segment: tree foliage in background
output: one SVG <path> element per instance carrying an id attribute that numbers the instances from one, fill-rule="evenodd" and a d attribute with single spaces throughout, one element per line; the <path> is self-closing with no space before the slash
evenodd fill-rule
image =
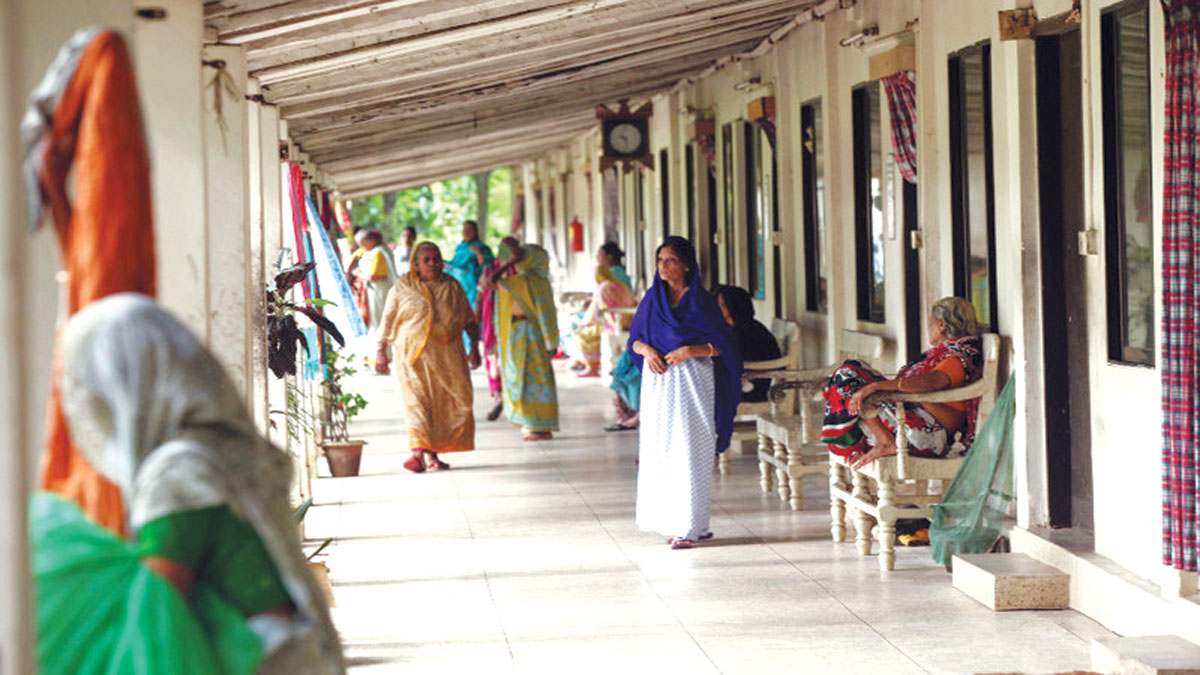
<path id="1" fill-rule="evenodd" d="M 430 240 L 442 247 L 443 255 L 448 257 L 461 239 L 462 223 L 468 219 L 477 219 L 478 204 L 474 178 L 468 175 L 415 188 L 353 200 L 349 206 L 353 226 L 380 230 L 388 242 L 399 241 L 402 230 L 409 225 L 416 228 L 419 240 Z M 490 172 L 488 183 L 486 243 L 493 248 L 511 231 L 512 186 L 512 171 L 506 167 Z"/>

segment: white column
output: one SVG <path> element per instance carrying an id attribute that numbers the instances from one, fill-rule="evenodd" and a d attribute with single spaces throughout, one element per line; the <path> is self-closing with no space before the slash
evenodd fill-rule
<path id="1" fill-rule="evenodd" d="M 25 385 L 31 376 L 48 377 L 47 369 L 37 367 L 26 358 L 25 341 L 32 329 L 38 327 L 22 321 L 5 321 L 0 326 L 0 349 L 6 356 L 7 365 L 0 374 L 0 443 L 10 451 L 0 453 L 0 519 L 7 524 L 0 531 L 0 606 L 0 673 L 33 673 L 32 632 L 30 622 L 30 594 L 26 515 L 26 503 L 30 487 L 31 450 L 39 444 L 27 433 L 24 419 L 40 416 L 41 410 L 31 408 Z M 18 61 L 18 28 L 12 18 L 15 13 L 14 0 L 0 0 L 0 107 L 0 206 L 3 210 L 3 225 L 0 229 L 0 294 L 7 298 L 25 298 L 30 279 L 24 263 L 29 234 L 25 224 L 18 128 L 24 91 L 15 65 Z M 17 316 L 28 317 L 30 305 L 23 305 Z M 43 333 L 46 340 L 52 339 L 52 333 Z"/>
<path id="2" fill-rule="evenodd" d="M 280 162 L 279 157 L 279 118 L 277 109 L 271 106 L 260 106 L 258 111 L 260 123 L 259 141 L 260 145 L 259 159 L 260 163 L 262 204 L 264 266 L 264 285 L 272 285 L 275 272 L 274 263 L 283 244 L 283 222 Z M 275 377 L 268 369 L 264 374 L 267 389 L 266 404 L 268 410 L 286 410 L 286 397 L 282 380 Z M 278 428 L 272 431 L 267 424 L 267 436 L 279 445 L 286 444 L 286 419 L 278 415 L 274 418 Z"/>
<path id="3" fill-rule="evenodd" d="M 248 271 L 250 278 L 247 289 L 246 317 L 249 343 L 248 362 L 248 375 L 249 381 L 247 402 L 258 430 L 265 435 L 268 425 L 266 320 L 264 291 L 268 275 L 266 269 L 264 202 L 266 193 L 263 188 L 262 136 L 261 109 L 268 106 L 248 100 L 245 107 L 247 138 L 246 148 L 248 189 L 247 198 L 249 221 Z M 257 81 L 251 78 L 247 81 L 246 96 L 258 96 L 261 90 Z M 275 127 L 268 127 L 268 136 L 273 136 Z"/>
<path id="4" fill-rule="evenodd" d="M 208 340 L 208 256 L 205 233 L 206 222 L 201 57 L 204 27 L 201 4 L 188 0 L 161 0 L 153 4 L 167 11 L 164 20 L 138 21 L 134 31 L 135 55 L 146 135 L 150 152 L 158 276 L 158 296 L 161 303 L 176 315 L 204 341 Z"/>
<path id="5" fill-rule="evenodd" d="M 242 47 L 227 45 L 207 45 L 203 51 L 205 61 L 212 64 L 203 67 L 204 99 L 203 125 L 205 150 L 204 159 L 207 188 L 207 206 L 206 249 L 208 253 L 208 345 L 219 359 L 240 391 L 245 395 L 249 388 L 250 329 L 246 310 L 252 282 L 248 259 L 251 251 L 248 198 L 249 182 L 247 139 L 246 63 Z"/>
<path id="6" fill-rule="evenodd" d="M 79 28 L 95 24 L 108 25 L 128 36 L 132 31 L 134 16 L 131 0 L 93 0 L 84 4 L 73 0 L 46 0 L 35 2 L 0 0 L 0 214 L 0 295 L 14 304 L 14 319 L 0 324 L 0 350 L 5 356 L 6 366 L 0 370 L 0 445 L 0 519 L 0 605 L 0 672 L 24 675 L 35 671 L 35 638 L 32 628 L 32 605 L 26 507 L 44 437 L 44 424 L 51 373 L 58 301 L 55 273 L 58 268 L 57 245 L 50 227 L 31 234 L 26 217 L 18 128 L 26 97 L 45 72 L 61 45 Z"/>

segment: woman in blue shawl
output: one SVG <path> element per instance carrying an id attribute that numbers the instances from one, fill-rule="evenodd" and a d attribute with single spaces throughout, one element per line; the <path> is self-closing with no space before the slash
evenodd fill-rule
<path id="1" fill-rule="evenodd" d="M 479 280 L 482 273 L 493 261 L 493 254 L 489 247 L 478 239 L 478 224 L 472 220 L 466 220 L 463 225 L 463 241 L 459 243 L 452 258 L 445 263 L 446 271 L 462 285 L 473 310 L 478 311 L 476 304 Z"/>
<path id="2" fill-rule="evenodd" d="M 714 456 L 729 447 L 737 406 L 740 401 L 742 360 L 735 340 L 712 295 L 700 287 L 698 265 L 692 243 L 683 237 L 669 236 L 656 251 L 657 271 L 653 284 L 640 303 L 631 326 L 629 348 L 634 364 L 642 369 L 637 506 L 637 523 L 641 529 L 666 535 L 672 548 L 690 548 L 699 540 L 710 538 L 711 485 Z"/>

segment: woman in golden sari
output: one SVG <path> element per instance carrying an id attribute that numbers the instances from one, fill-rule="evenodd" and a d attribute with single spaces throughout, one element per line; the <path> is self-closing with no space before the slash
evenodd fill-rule
<path id="1" fill-rule="evenodd" d="M 551 358 L 558 346 L 558 331 L 557 318 L 549 276 L 549 256 L 540 245 L 526 244 L 513 250 L 509 261 L 492 273 L 488 284 L 496 288 L 496 318 L 501 367 L 504 412 L 511 422 L 522 427 L 525 441 L 549 440 L 558 428 L 558 409 L 555 378 Z"/>
<path id="2" fill-rule="evenodd" d="M 445 452 L 474 450 L 473 389 L 468 369 L 480 366 L 478 322 L 460 283 L 444 273 L 444 263 L 438 246 L 424 241 L 412 252 L 410 272 L 398 280 L 389 293 L 382 320 L 383 328 L 381 347 L 389 343 L 394 346 L 412 457 L 403 464 L 409 471 L 442 470 L 450 468 L 437 454 Z M 465 330 L 470 338 L 470 356 L 464 353 L 461 336 Z"/>

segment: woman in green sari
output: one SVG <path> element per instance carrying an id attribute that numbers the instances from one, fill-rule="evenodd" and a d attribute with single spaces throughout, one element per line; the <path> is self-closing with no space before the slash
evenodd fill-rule
<path id="1" fill-rule="evenodd" d="M 500 357 L 504 411 L 511 422 L 522 427 L 525 441 L 549 440 L 558 428 L 558 409 L 555 376 L 551 359 L 558 346 L 558 330 L 556 310 L 549 278 L 549 255 L 540 245 L 527 244 L 512 249 L 510 260 L 491 274 L 488 284 L 496 288 L 496 308 L 495 317 Z"/>
<path id="2" fill-rule="evenodd" d="M 45 493 L 35 496 L 30 510 L 40 672 L 54 674 L 141 672 L 168 675 L 187 673 L 344 673 L 340 647 L 322 592 L 309 571 L 289 504 L 291 460 L 256 433 L 242 398 L 216 359 L 184 326 L 145 296 L 119 293 L 93 303 L 73 316 L 64 331 L 62 387 L 64 410 L 72 438 L 87 461 L 122 490 L 129 541 L 123 541 L 87 520 L 74 504 Z"/>

